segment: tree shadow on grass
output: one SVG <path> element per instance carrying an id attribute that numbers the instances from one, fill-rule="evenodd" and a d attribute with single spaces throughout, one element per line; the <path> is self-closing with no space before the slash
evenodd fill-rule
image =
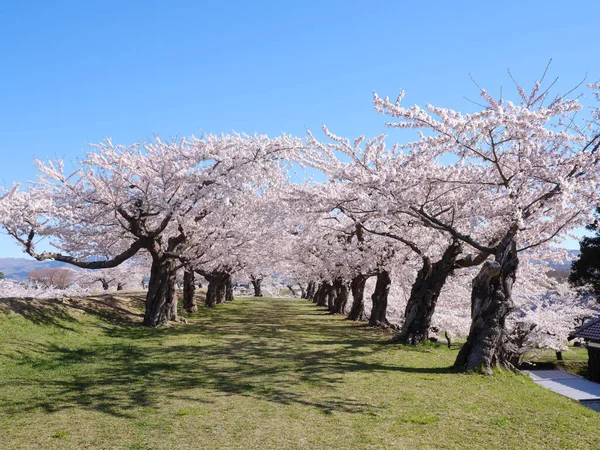
<path id="1" fill-rule="evenodd" d="M 102 320 L 120 324 L 133 325 L 142 320 L 143 314 L 138 312 L 143 303 L 143 294 L 130 294 L 124 295 L 117 292 L 87 297 L 73 297 L 42 299 L 30 298 L 12 298 L 0 299 L 0 311 L 9 311 L 19 315 L 34 324 L 39 325 L 54 326 L 65 330 L 74 331 L 76 330 L 64 323 L 76 324 L 79 320 L 76 314 L 87 314 L 97 317 Z"/>
<path id="2" fill-rule="evenodd" d="M 34 324 L 39 325 L 52 326 L 66 330 L 75 331 L 74 328 L 67 326 L 64 322 L 78 322 L 63 306 L 62 302 L 56 299 L 50 299 L 41 301 L 33 298 L 5 298 L 0 300 L 0 311 L 11 311 L 21 316 Z"/>
<path id="3" fill-rule="evenodd" d="M 40 358 L 23 363 L 32 365 L 39 374 L 38 381 L 10 379 L 11 384 L 28 383 L 37 394 L 6 400 L 0 409 L 11 415 L 38 409 L 50 412 L 73 408 L 85 408 L 120 417 L 131 417 L 131 408 L 159 407 L 170 399 L 192 399 L 197 402 L 211 403 L 216 396 L 239 396 L 287 405 L 301 405 L 315 408 L 328 415 L 334 411 L 360 413 L 370 410 L 373 406 L 344 397 L 334 390 L 346 374 L 354 372 L 377 373 L 394 372 L 444 374 L 453 372 L 452 368 L 426 368 L 400 367 L 361 360 L 367 350 L 372 353 L 385 348 L 379 344 L 381 334 L 324 315 L 320 318 L 312 317 L 296 305 L 287 305 L 283 302 L 248 302 L 242 305 L 203 310 L 193 318 L 188 326 L 153 330 L 130 326 L 106 327 L 107 342 L 75 349 L 56 344 L 44 344 Z"/>

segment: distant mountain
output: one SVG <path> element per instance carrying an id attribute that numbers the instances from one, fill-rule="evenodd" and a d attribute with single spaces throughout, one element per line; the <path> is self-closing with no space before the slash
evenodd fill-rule
<path id="1" fill-rule="evenodd" d="M 578 258 L 580 254 L 580 250 L 572 249 L 573 250 L 568 250 L 568 255 L 565 262 L 563 263 L 558 264 L 554 263 L 549 263 L 549 266 L 554 269 L 561 270 L 565 270 L 570 271 L 572 262 L 578 259 Z"/>
<path id="2" fill-rule="evenodd" d="M 43 261 L 43 262 L 21 258 L 0 258 L 0 272 L 4 273 L 5 277 L 15 280 L 21 280 L 26 279 L 29 273 L 33 270 L 37 270 L 47 268 L 52 268 L 70 266 L 70 265 L 64 263 L 53 261 Z"/>

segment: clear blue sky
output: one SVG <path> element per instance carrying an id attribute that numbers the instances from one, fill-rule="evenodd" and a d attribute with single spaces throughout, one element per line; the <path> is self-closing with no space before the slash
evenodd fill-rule
<path id="1" fill-rule="evenodd" d="M 469 107 L 462 96 L 478 96 L 467 74 L 492 91 L 511 85 L 505 73 L 508 67 L 526 85 L 539 77 L 549 59 L 553 59 L 551 74 L 560 76 L 559 90 L 567 91 L 587 73 L 590 81 L 600 80 L 600 57 L 597 44 L 600 6 L 599 1 L 406 2 L 394 1 L 210 2 L 188 1 L 25 1 L 3 2 L 0 15 L 0 180 L 6 186 L 35 177 L 32 158 L 75 160 L 89 144 L 112 136 L 114 143 L 131 143 L 157 133 L 164 137 L 233 131 L 305 135 L 305 128 L 317 129 L 324 123 L 340 135 L 380 134 L 385 120 L 372 110 L 372 92 L 394 96 L 403 88 L 409 104 L 430 102 L 459 109 Z M 24 256 L 6 237 L 0 236 L 0 257 Z"/>

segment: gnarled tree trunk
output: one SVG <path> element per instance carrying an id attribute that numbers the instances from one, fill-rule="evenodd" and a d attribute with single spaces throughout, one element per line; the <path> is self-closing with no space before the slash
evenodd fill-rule
<path id="1" fill-rule="evenodd" d="M 234 301 L 233 287 L 232 282 L 232 278 L 230 274 L 227 274 L 225 283 L 226 287 L 225 297 L 225 301 Z"/>
<path id="2" fill-rule="evenodd" d="M 221 304 L 225 302 L 226 294 L 226 275 L 222 274 L 218 274 L 216 278 L 217 278 L 216 298 L 216 302 L 217 304 Z"/>
<path id="3" fill-rule="evenodd" d="M 441 259 L 433 264 L 427 256 L 423 256 L 423 266 L 419 271 L 412 287 L 410 296 L 405 310 L 403 326 L 399 334 L 394 338 L 393 342 L 416 345 L 428 339 L 428 333 L 439 295 L 448 277 L 452 272 L 456 259 L 462 250 L 459 242 L 454 241 L 445 251 Z"/>
<path id="4" fill-rule="evenodd" d="M 375 289 L 371 297 L 372 301 L 372 306 L 371 315 L 369 321 L 369 326 L 377 326 L 386 327 L 390 325 L 386 317 L 388 297 L 391 281 L 390 275 L 388 271 L 384 270 L 377 273 L 377 280 Z"/>
<path id="5" fill-rule="evenodd" d="M 369 277 L 365 275 L 359 274 L 352 279 L 351 284 L 351 289 L 352 293 L 353 301 L 350 312 L 347 318 L 348 320 L 361 321 L 366 320 L 366 316 L 364 310 L 364 296 L 365 284 Z"/>
<path id="6" fill-rule="evenodd" d="M 226 281 L 225 276 L 221 273 L 203 273 L 203 275 L 208 282 L 207 295 L 206 293 L 205 306 L 208 307 L 214 307 L 218 304 L 223 303 L 225 299 L 226 289 Z"/>
<path id="7" fill-rule="evenodd" d="M 187 268 L 184 270 L 183 291 L 183 309 L 189 313 L 195 313 L 198 309 L 197 303 L 195 297 L 195 292 L 196 288 L 195 281 L 195 275 L 193 270 Z"/>
<path id="8" fill-rule="evenodd" d="M 504 349 L 506 337 L 505 319 L 513 308 L 512 293 L 512 287 L 515 280 L 518 263 L 515 234 L 516 230 L 512 229 L 497 247 L 495 261 L 487 261 L 473 281 L 471 304 L 471 312 L 472 322 L 467 340 L 460 351 L 455 362 L 455 367 L 471 370 L 478 370 L 484 373 L 491 373 L 493 367 L 501 367 L 512 368 L 508 360 L 508 353 Z"/>
<path id="9" fill-rule="evenodd" d="M 145 304 L 145 312 L 143 324 L 146 326 L 155 327 L 162 325 L 170 321 L 177 321 L 177 300 L 175 288 L 175 284 L 176 274 L 174 268 L 174 261 L 166 258 L 153 255 L 152 261 L 150 281 Z"/>
<path id="10" fill-rule="evenodd" d="M 333 313 L 334 311 L 334 306 L 337 294 L 337 292 L 333 284 L 327 283 L 326 291 L 327 305 L 326 305 L 329 311 L 329 312 Z"/>
<path id="11" fill-rule="evenodd" d="M 322 282 L 317 290 L 317 292 L 315 296 L 315 300 L 316 306 L 326 307 L 327 306 L 327 302 L 328 292 L 329 286 L 327 282 Z"/>
<path id="12" fill-rule="evenodd" d="M 301 297 L 302 299 L 306 299 L 307 297 L 307 292 L 305 287 L 300 283 L 299 282 L 299 286 L 301 291 Z"/>
<path id="13" fill-rule="evenodd" d="M 312 300 L 314 300 L 314 298 L 316 291 L 316 283 L 312 281 L 311 280 L 308 284 L 306 295 L 306 298 Z"/>
<path id="14" fill-rule="evenodd" d="M 207 293 L 206 292 L 205 302 L 205 306 L 207 307 L 211 307 L 211 308 L 216 306 L 216 287 L 217 289 L 216 283 L 212 281 L 213 277 L 209 275 L 205 275 L 205 277 L 208 282 Z"/>
<path id="15" fill-rule="evenodd" d="M 333 308 L 333 313 L 338 314 L 344 314 L 346 306 L 348 301 L 349 295 L 349 290 L 347 282 L 341 279 L 336 279 L 334 283 L 333 287 L 336 293 Z"/>
<path id="16" fill-rule="evenodd" d="M 262 278 L 258 278 L 253 276 L 251 276 L 251 282 L 253 286 L 254 290 L 254 296 L 257 297 L 263 297 L 261 286 L 262 280 Z"/>

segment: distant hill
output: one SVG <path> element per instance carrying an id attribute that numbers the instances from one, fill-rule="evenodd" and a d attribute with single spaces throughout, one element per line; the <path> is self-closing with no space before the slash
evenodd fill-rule
<path id="1" fill-rule="evenodd" d="M 21 258 L 0 258 L 0 272 L 4 273 L 5 277 L 15 280 L 21 280 L 26 279 L 29 273 L 33 270 L 37 270 L 47 268 L 52 268 L 70 266 L 70 265 L 64 263 L 53 261 L 43 261 L 43 262 Z"/>
<path id="2" fill-rule="evenodd" d="M 568 254 L 567 261 L 561 264 L 549 263 L 549 266 L 554 269 L 570 271 L 572 262 L 579 258 L 580 252 L 580 250 L 573 249 L 568 251 Z"/>

